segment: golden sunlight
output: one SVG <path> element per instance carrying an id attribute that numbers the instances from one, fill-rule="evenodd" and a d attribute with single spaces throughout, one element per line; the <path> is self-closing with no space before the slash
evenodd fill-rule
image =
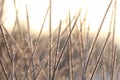
<path id="1" fill-rule="evenodd" d="M 16 0 L 16 7 L 18 11 L 19 20 L 21 20 L 23 24 L 24 23 L 25 25 L 26 21 L 26 6 L 27 6 L 29 18 L 29 21 L 31 29 L 36 32 L 36 31 L 39 32 L 40 28 L 41 25 L 45 16 L 47 10 L 49 6 L 49 0 L 27 0 L 23 1 L 19 0 Z M 55 29 L 56 26 L 58 26 L 60 20 L 65 20 L 67 15 L 68 15 L 69 9 L 71 13 L 71 16 L 74 16 L 76 12 L 77 13 L 80 9 L 81 8 L 83 8 L 83 17 L 84 15 L 84 14 L 88 7 L 88 3 L 90 3 L 86 0 L 52 0 L 52 26 L 53 28 L 51 29 Z M 5 10 L 4 10 L 5 14 L 4 18 L 3 16 L 3 21 L 4 25 L 12 29 L 11 27 L 14 26 L 15 18 L 16 15 L 14 7 L 15 7 L 13 0 L 5 0 Z M 48 20 L 47 18 L 46 24 L 44 28 L 45 31 L 48 30 Z M 7 11 L 6 13 L 5 11 Z"/>
<path id="2" fill-rule="evenodd" d="M 8 80 L 11 78 L 10 80 L 22 79 L 27 80 L 67 80 L 104 80 L 108 79 L 113 80 L 120 80 L 120 58 L 119 60 L 120 54 L 120 0 L 0 0 L 0 58 L 0 80 L 4 80 L 4 79 Z"/>
<path id="3" fill-rule="evenodd" d="M 52 27 L 53 31 L 59 24 L 59 21 L 62 20 L 66 20 L 66 16 L 68 15 L 69 9 L 71 13 L 71 17 L 73 17 L 81 8 L 82 10 L 81 18 L 82 17 L 84 17 L 87 10 L 86 22 L 90 24 L 90 30 L 94 32 L 95 31 L 97 31 L 100 24 L 104 15 L 105 11 L 107 8 L 110 1 L 110 0 L 77 0 L 52 0 Z M 16 0 L 16 7 L 18 11 L 18 16 L 20 21 L 20 25 L 21 23 L 24 28 L 26 25 L 26 5 L 27 7 L 30 27 L 32 32 L 36 32 L 38 33 L 40 29 L 46 13 L 49 6 L 49 0 L 23 0 L 25 1 L 20 0 Z M 14 25 L 15 21 L 15 17 L 16 15 L 14 1 L 12 0 L 5 0 L 4 8 L 4 15 L 2 19 L 2 22 L 7 28 L 12 29 L 12 28 Z M 108 30 L 111 16 L 112 10 L 113 3 L 112 6 L 111 6 L 105 21 L 103 26 L 102 31 L 103 33 L 107 31 L 105 30 Z M 118 21 L 119 21 L 120 17 L 118 14 L 120 14 L 119 7 L 117 6 L 117 14 L 116 12 L 117 17 L 116 22 L 117 29 L 117 34 L 119 34 L 119 32 L 120 28 L 118 26 L 120 25 Z M 45 32 L 48 31 L 49 21 L 49 15 L 48 15 L 46 20 L 44 30 Z M 117 0 L 117 5 L 120 3 L 119 0 Z"/>

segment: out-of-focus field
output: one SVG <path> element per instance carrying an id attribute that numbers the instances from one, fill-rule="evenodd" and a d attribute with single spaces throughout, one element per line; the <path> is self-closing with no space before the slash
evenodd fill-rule
<path id="1" fill-rule="evenodd" d="M 22 20 L 19 20 L 19 16 L 20 15 L 16 14 L 15 23 L 10 32 L 6 25 L 4 25 L 4 21 L 0 21 L 0 80 L 119 80 L 120 78 L 120 46 L 118 42 L 119 38 L 116 38 L 116 5 L 116 0 L 111 0 L 108 4 L 99 25 L 100 26 L 96 28 L 96 32 L 92 32 L 92 26 L 89 24 L 87 24 L 87 10 L 83 17 L 81 13 L 82 13 L 83 9 L 81 8 L 73 15 L 71 17 L 71 12 L 69 11 L 66 16 L 66 20 L 60 20 L 56 26 L 58 26 L 54 29 L 53 30 L 52 23 L 52 7 L 51 0 L 50 1 L 49 6 L 45 13 L 42 21 L 40 26 L 41 26 L 37 36 L 31 32 L 29 17 L 30 18 L 28 14 L 27 7 L 26 8 L 26 20 L 25 24 L 22 25 Z M 110 19 L 111 23 L 108 23 L 109 26 L 105 33 L 101 32 L 102 28 L 104 28 L 103 23 L 105 22 L 107 14 L 110 9 L 112 9 Z M 4 11 L 4 1 L 2 2 L 1 0 L 1 4 L 0 9 L 1 9 L 0 18 L 4 17 L 4 15 L 2 11 Z M 48 32 L 43 32 L 43 30 L 45 26 L 47 26 Z M 48 25 L 46 25 L 46 21 L 49 21 Z M 15 9 L 15 12 L 18 13 L 17 9 Z M 14 5 L 16 5 L 14 1 L 13 0 Z M 26 26 L 25 28 L 22 26 Z M 115 6 L 110 6 L 113 5 Z"/>

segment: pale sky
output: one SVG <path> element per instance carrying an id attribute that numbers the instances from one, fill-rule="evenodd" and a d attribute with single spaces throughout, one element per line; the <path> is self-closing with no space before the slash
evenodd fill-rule
<path id="1" fill-rule="evenodd" d="M 52 0 L 52 26 L 54 30 L 57 25 L 58 25 L 60 20 L 65 20 L 69 10 L 69 8 L 71 12 L 71 16 L 72 16 L 82 8 L 83 12 L 82 11 L 82 16 L 84 16 L 86 10 L 88 10 L 87 18 L 87 22 L 91 24 L 90 29 L 92 31 L 97 31 L 100 24 L 103 16 L 108 5 L 110 1 L 111 0 Z M 39 32 L 43 20 L 46 12 L 49 5 L 49 0 L 16 0 L 17 8 L 18 9 L 19 9 L 18 16 L 19 14 L 19 18 L 22 24 L 26 23 L 26 14 L 25 5 L 29 6 L 28 7 L 28 10 L 30 22 L 31 31 L 32 30 L 36 32 Z M 14 24 L 16 14 L 15 13 L 14 5 L 13 0 L 5 0 L 5 5 L 4 16 L 2 20 L 2 21 L 6 27 L 12 29 L 12 28 Z M 120 31 L 119 32 L 120 28 L 120 14 L 120 0 L 117 0 L 117 11 L 116 16 L 117 14 L 116 25 L 117 29 L 116 27 L 117 38 L 119 38 L 120 40 L 120 35 L 119 37 Z M 102 30 L 103 33 L 108 31 L 109 25 L 109 24 L 111 16 L 113 5 L 112 5 L 110 9 L 104 24 Z M 49 15 L 48 14 L 47 20 L 45 24 L 46 24 L 44 30 L 45 31 L 47 31 L 49 29 L 48 26 Z"/>

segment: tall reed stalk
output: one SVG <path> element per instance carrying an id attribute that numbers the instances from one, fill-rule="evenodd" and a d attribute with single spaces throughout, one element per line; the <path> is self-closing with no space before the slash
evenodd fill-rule
<path id="1" fill-rule="evenodd" d="M 116 0 L 114 0 L 113 11 L 113 18 L 114 16 L 113 21 L 113 30 L 112 39 L 112 43 L 111 48 L 112 46 L 111 57 L 111 80 L 114 80 L 114 65 L 115 51 L 115 35 L 116 21 Z"/>
<path id="2" fill-rule="evenodd" d="M 3 63 L 0 57 L 0 64 L 4 73 L 6 80 L 10 80 L 9 79 L 7 72 Z"/>
<path id="3" fill-rule="evenodd" d="M 93 78 L 95 74 L 95 72 L 96 72 L 102 58 L 103 53 L 107 43 L 110 36 L 110 33 L 112 32 L 109 32 L 105 41 L 99 55 L 97 59 L 97 63 L 95 64 L 95 68 L 93 70 L 92 74 L 90 78 L 90 80 L 93 80 Z"/>
<path id="4" fill-rule="evenodd" d="M 10 63 L 14 64 L 12 63 L 14 63 L 12 58 L 10 54 L 11 54 L 11 53 L 8 42 L 6 38 L 5 34 L 2 27 L 3 27 L 0 23 L 0 28 L 2 35 L 3 40 L 2 40 L 6 47 L 9 59 L 10 59 Z M 5 71 L 5 69 L 3 65 L 2 66 L 2 62 L 1 60 L 1 64 L 4 71 Z M 16 75 L 16 72 L 14 71 L 15 76 Z M 5 73 L 6 78 L 7 76 L 7 74 Z M 15 77 L 15 78 L 16 78 L 17 77 Z"/>
<path id="5" fill-rule="evenodd" d="M 4 40 L 2 40 L 6 47 L 9 59 L 10 59 L 10 62 L 12 62 L 12 59 L 10 55 L 11 52 L 9 47 L 8 42 L 6 38 L 6 36 L 4 32 L 1 24 L 0 25 L 0 30 L 2 34 L 2 39 Z"/>
<path id="6" fill-rule="evenodd" d="M 74 78 L 73 73 L 74 75 L 73 70 L 73 54 L 72 41 L 71 34 L 70 37 L 68 45 L 69 47 L 68 46 L 69 50 L 68 48 L 69 52 L 68 50 L 69 54 L 69 70 L 70 80 L 73 80 L 73 76 Z M 72 31 L 71 30 L 71 22 L 70 24 L 71 19 L 70 10 L 69 11 L 69 31 L 68 32 Z M 69 34 L 68 33 L 68 35 L 69 35 Z"/>
<path id="7" fill-rule="evenodd" d="M 55 59 L 54 66 L 54 70 L 55 68 L 57 63 L 59 52 L 60 54 L 60 48 L 59 50 L 60 46 L 60 38 L 61 40 L 60 36 L 61 30 L 61 25 L 62 21 L 60 20 L 59 26 L 57 39 L 57 41 L 56 45 L 57 43 L 56 48 Z"/>
<path id="8" fill-rule="evenodd" d="M 103 65 L 102 68 L 102 72 L 101 73 L 102 75 L 101 80 L 106 80 L 106 65 Z"/>
<path id="9" fill-rule="evenodd" d="M 97 33 L 94 39 L 94 41 L 93 41 L 89 51 L 89 53 L 86 61 L 84 73 L 86 74 L 86 73 L 90 59 L 95 45 L 98 38 L 100 32 L 105 19 L 111 5 L 113 0 L 111 0 L 108 6 L 104 15 L 101 23 Z"/>
<path id="10" fill-rule="evenodd" d="M 12 51 L 11 49 L 12 55 L 12 80 L 16 80 L 18 78 L 15 78 L 15 56 L 16 58 L 15 46 L 12 46 Z"/>
<path id="11" fill-rule="evenodd" d="M 34 47 L 33 51 L 30 57 L 30 59 L 26 72 L 24 80 L 28 78 L 28 74 L 30 67 L 32 63 L 32 61 L 34 57 L 34 55 L 35 55 L 38 48 L 38 47 L 40 40 L 41 34 L 43 30 L 44 25 L 48 14 L 50 7 L 48 7 L 47 11 L 44 18 L 40 31 L 36 41 L 36 43 Z M 35 78 L 37 79 L 38 76 L 40 71 L 41 71 L 41 66 L 40 69 L 38 72 L 38 75 L 37 73 Z M 42 65 L 43 65 L 43 64 L 42 63 Z"/>
<path id="12" fill-rule="evenodd" d="M 16 14 L 15 27 L 17 24 L 17 26 L 19 30 L 20 35 L 22 43 L 24 44 L 24 39 L 22 29 L 20 25 L 20 21 L 19 20 L 17 7 L 16 2 L 16 0 L 14 0 L 14 6 Z"/>
<path id="13" fill-rule="evenodd" d="M 86 21 L 87 15 L 87 11 L 86 11 L 83 21 L 82 20 L 81 18 L 80 21 L 80 40 L 81 44 L 80 42 L 81 47 L 80 45 L 81 57 L 81 61 L 82 71 L 83 69 L 82 74 L 82 79 L 85 80 L 86 80 L 85 73 L 84 74 L 85 67 L 85 63 L 86 59 L 85 56 L 86 58 L 85 47 L 86 39 L 85 41 L 86 34 L 85 29 L 86 31 L 85 27 L 86 29 Z"/>
<path id="14" fill-rule="evenodd" d="M 52 53 L 51 49 L 52 45 L 52 0 L 50 0 L 50 6 L 49 19 L 49 42 L 48 40 L 49 44 L 49 54 L 48 67 L 48 74 L 49 78 L 47 79 L 51 80 L 52 73 L 53 71 L 52 72 L 53 67 L 52 62 Z"/>
<path id="15" fill-rule="evenodd" d="M 55 75 L 60 63 L 62 58 L 64 54 L 64 51 L 68 42 L 73 31 L 78 19 L 80 15 L 81 11 L 79 11 L 79 12 L 76 19 L 70 32 L 66 41 L 65 42 L 63 47 L 60 53 L 60 56 L 58 58 L 57 64 L 53 72 L 53 74 L 51 80 L 54 80 Z"/>
<path id="16" fill-rule="evenodd" d="M 97 32 L 94 39 L 92 43 L 91 42 L 93 37 L 90 32 L 90 25 L 87 26 L 87 17 L 88 19 L 87 13 L 88 15 L 87 9 L 83 19 L 81 13 L 84 9 L 80 9 L 79 12 L 75 13 L 73 17 L 72 16 L 70 10 L 68 15 L 65 21 L 61 19 L 59 23 L 57 28 L 53 32 L 52 17 L 53 17 L 52 13 L 53 7 L 52 0 L 49 0 L 48 8 L 47 9 L 39 32 L 37 36 L 37 38 L 33 38 L 32 35 L 31 31 L 29 11 L 28 6 L 30 5 L 24 5 L 26 9 L 26 23 L 27 29 L 24 34 L 21 24 L 19 16 L 19 10 L 17 6 L 17 0 L 13 0 L 16 14 L 16 20 L 13 27 L 14 27 L 13 32 L 11 33 L 7 30 L 7 26 L 4 26 L 4 22 L 0 23 L 1 38 L 0 42 L 2 42 L 0 46 L 0 73 L 1 71 L 0 79 L 13 80 L 45 80 L 65 80 L 67 79 L 72 80 L 76 79 L 87 80 L 92 80 L 99 76 L 98 70 L 102 68 L 101 75 L 100 74 L 101 80 L 106 80 L 108 77 L 109 72 L 108 74 L 109 66 L 110 68 L 110 80 L 118 80 L 120 71 L 120 67 L 118 63 L 116 62 L 119 62 L 117 56 L 119 57 L 118 52 L 119 54 L 118 48 L 115 43 L 116 39 L 116 14 L 117 0 L 110 0 L 102 19 Z M 103 45 L 102 45 L 98 42 L 98 38 L 103 39 L 99 36 L 107 15 L 110 10 L 113 2 L 113 4 L 111 16 L 111 19 L 109 25 L 108 33 L 105 38 Z M 48 18 L 48 34 L 47 36 L 43 34 L 43 38 L 42 36 L 43 29 L 47 23 L 45 23 Z M 110 60 L 106 61 L 107 60 L 106 56 L 109 56 L 109 52 L 110 54 Z M 27 31 L 27 41 L 24 35 Z M 0 15 L 4 16 L 3 12 L 0 12 Z M 109 39 L 111 39 L 111 43 L 107 45 L 109 41 Z M 3 6 L 4 2 L 4 1 L 5 0 L 1 1 Z M 105 59 L 102 58 L 105 53 Z M 43 41 L 48 38 L 48 41 Z M 110 51 L 103 52 L 105 51 L 105 49 Z M 110 62 L 110 65 L 106 63 Z M 14 31 L 17 29 L 18 32 Z M 3 7 L 0 9 L 4 9 Z M 19 35 L 20 39 L 18 37 Z M 108 47 L 107 49 L 105 48 Z M 95 53 L 97 52 L 98 54 Z M 102 62 L 100 61 L 103 60 Z M 93 63 L 94 65 L 91 64 Z M 105 60 L 105 64 L 104 63 Z"/>

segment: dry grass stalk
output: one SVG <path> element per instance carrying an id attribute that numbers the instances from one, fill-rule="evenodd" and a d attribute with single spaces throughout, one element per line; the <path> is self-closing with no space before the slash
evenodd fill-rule
<path id="1" fill-rule="evenodd" d="M 26 6 L 26 12 L 27 22 L 28 32 L 29 36 L 28 34 L 29 38 L 29 42 L 28 46 L 30 50 L 30 55 L 33 51 L 33 45 L 31 37 L 30 28 L 29 21 L 29 17 L 27 5 Z M 35 69 L 34 60 L 32 58 L 32 62 L 33 74 L 33 79 L 35 80 Z"/>
<path id="2" fill-rule="evenodd" d="M 6 70 L 0 57 L 0 63 L 5 76 L 6 80 L 9 80 L 9 78 Z"/>
<path id="3" fill-rule="evenodd" d="M 63 31 L 61 31 L 60 37 L 62 40 L 63 36 L 67 30 L 69 26 L 69 25 L 68 23 Z M 57 41 L 54 41 L 54 42 L 52 46 L 52 51 L 54 51 L 56 46 Z M 72 23 L 76 16 L 74 16 L 71 21 L 70 23 Z M 62 26 L 62 21 L 61 24 Z M 53 32 L 53 34 L 54 34 L 54 33 Z"/>
<path id="4" fill-rule="evenodd" d="M 44 25 L 44 24 L 46 20 L 46 18 L 48 14 L 50 7 L 48 7 L 47 11 L 42 24 L 38 37 L 35 45 L 34 48 L 32 55 L 30 59 L 29 65 L 27 69 L 28 69 L 27 72 L 29 70 L 30 66 L 32 63 L 32 58 L 34 58 L 34 54 L 35 55 L 37 50 L 39 46 L 40 39 L 41 35 Z M 36 72 L 35 80 L 37 80 L 39 75 L 41 72 L 41 71 L 46 63 L 48 58 L 48 57 L 47 55 L 44 59 L 44 61 L 43 59 L 40 65 L 40 66 L 37 71 L 39 72 Z M 31 73 L 31 72 L 30 71 L 30 73 Z M 27 74 L 28 76 L 28 73 Z M 27 78 L 27 77 L 26 76 L 26 78 Z"/>
<path id="5" fill-rule="evenodd" d="M 85 47 L 85 43 L 86 43 L 85 39 L 86 35 L 85 36 L 86 31 L 85 33 L 86 28 L 85 30 L 86 25 L 84 24 L 86 24 L 87 12 L 88 11 L 86 11 L 83 21 L 80 19 L 80 38 L 81 44 L 80 42 L 81 45 L 80 50 L 81 48 L 80 52 L 81 50 L 81 58 L 82 62 L 81 60 L 82 71 L 83 69 L 82 74 L 82 80 L 86 80 L 85 73 L 84 74 L 85 70 L 84 72 L 85 68 L 85 63 L 86 59 L 85 56 L 86 58 Z"/>
<path id="6" fill-rule="evenodd" d="M 102 76 L 101 80 L 106 80 L 106 65 L 103 65 L 102 68 L 102 74 L 101 72 Z"/>
<path id="7" fill-rule="evenodd" d="M 114 17 L 113 28 L 112 41 L 112 52 L 111 59 L 112 57 L 111 62 L 111 80 L 114 80 L 114 59 L 115 55 L 114 57 L 115 53 L 115 34 L 116 22 L 116 0 L 114 0 L 114 4 L 113 9 Z"/>
<path id="8" fill-rule="evenodd" d="M 74 76 L 72 75 L 74 74 L 73 71 L 73 54 L 72 41 L 71 34 L 70 37 L 68 47 L 69 45 L 68 49 L 69 47 L 69 72 L 70 80 L 73 80 Z M 71 22 L 70 24 L 71 19 L 70 10 L 69 13 L 69 31 L 68 32 L 72 31 L 71 30 Z M 68 35 L 69 35 L 69 34 L 68 33 Z"/>
<path id="9" fill-rule="evenodd" d="M 57 40 L 57 41 L 56 45 L 57 43 L 56 48 L 55 59 L 54 66 L 54 70 L 55 68 L 57 63 L 58 57 L 60 50 L 59 51 L 60 43 L 60 39 L 61 27 L 61 19 L 59 25 Z"/>
<path id="10" fill-rule="evenodd" d="M 1 31 L 3 27 L 3 33 L 5 30 L 5 34 L 1 36 L 6 38 L 6 33 L 10 39 L 11 42 L 9 42 L 9 38 L 5 45 L 9 43 L 15 45 L 15 46 L 18 51 L 17 53 L 21 53 L 16 55 L 16 51 L 12 50 L 5 48 L 4 52 L 8 51 L 12 55 L 9 54 L 12 64 L 7 64 L 11 68 L 7 72 L 6 63 L 1 57 L 0 60 L 1 67 L 0 71 L 3 71 L 2 75 L 8 80 L 9 77 L 13 80 L 22 79 L 26 80 L 29 79 L 37 80 L 41 79 L 42 80 L 46 79 L 53 80 L 60 78 L 59 80 L 62 79 L 69 79 L 71 80 L 76 79 L 80 79 L 84 80 L 89 79 L 86 75 L 90 75 L 90 76 L 90 80 L 93 79 L 94 75 L 100 75 L 95 72 L 99 70 L 99 66 L 100 67 L 105 65 L 99 65 L 103 63 L 100 63 L 100 62 L 102 58 L 103 52 L 105 48 L 109 38 L 111 30 L 112 27 L 113 29 L 112 45 L 111 65 L 110 65 L 112 70 L 110 75 L 111 79 L 112 80 L 117 79 L 120 71 L 114 72 L 117 70 L 114 68 L 118 67 L 116 63 L 116 56 L 117 54 L 115 44 L 115 22 L 116 10 L 115 6 L 114 9 L 112 13 L 110 25 L 109 29 L 109 33 L 107 37 L 103 46 L 98 46 L 102 48 L 102 49 L 98 57 L 97 56 L 93 54 L 92 58 L 91 56 L 93 52 L 94 53 L 93 51 L 96 46 L 102 26 L 112 2 L 112 0 L 111 1 L 106 11 L 94 40 L 89 50 L 89 47 L 91 43 L 91 37 L 91 35 L 89 39 L 89 26 L 87 31 L 86 27 L 87 11 L 83 20 L 80 25 L 80 32 L 77 24 L 79 23 L 78 20 L 80 13 L 76 15 L 76 13 L 72 19 L 69 12 L 69 21 L 68 25 L 66 21 L 60 21 L 59 27 L 55 29 L 57 31 L 52 33 L 52 11 L 51 4 L 52 0 L 50 0 L 50 4 L 47 11 L 43 21 L 43 23 L 39 32 L 37 39 L 35 37 L 35 45 L 33 39 L 30 32 L 29 19 L 27 7 L 26 5 L 27 26 L 28 38 L 29 39 L 27 45 L 21 40 L 14 40 L 17 38 L 13 38 L 18 35 L 16 35 L 11 35 L 3 25 L 1 29 Z M 41 36 L 48 12 L 50 12 L 49 15 L 49 32 L 48 37 L 44 37 L 49 39 L 47 43 L 45 43 L 45 40 L 42 44 L 42 40 L 44 40 Z M 19 24 L 18 17 L 18 9 L 17 11 L 15 0 L 14 0 L 14 4 L 16 9 L 16 19 L 15 26 L 13 27 L 18 27 L 19 31 L 18 34 L 19 35 L 24 39 L 21 27 Z M 102 76 L 102 80 L 104 80 L 107 78 L 106 73 L 107 70 L 103 70 L 105 69 L 103 68 Z M 94 62 L 96 57 L 97 57 L 97 64 L 96 62 L 94 69 L 92 64 L 91 66 L 88 62 Z M 61 27 L 65 27 L 61 25 L 65 22 L 66 26 L 64 30 L 62 31 Z M 31 49 L 30 52 L 26 52 L 27 49 Z M 77 32 L 76 31 L 74 35 L 74 31 L 76 26 Z M 29 58 L 29 54 L 25 55 L 25 53 L 31 53 Z M 69 56 L 64 54 L 68 53 L 67 52 L 68 49 Z M 19 59 L 23 58 L 26 60 L 17 60 Z M 8 55 L 5 59 L 9 60 Z M 46 50 L 47 46 L 48 43 L 48 49 L 50 50 Z M 24 44 L 20 45 L 19 42 L 21 43 L 22 42 Z M 20 69 L 22 71 L 15 72 Z M 91 73 L 92 70 L 89 69 L 93 69 L 92 76 Z M 56 33 L 58 30 L 57 36 L 56 38 Z M 4 43 L 6 39 L 3 38 Z M 69 61 L 69 65 L 67 65 L 68 60 Z M 20 58 L 16 59 L 19 55 Z M 58 70 L 59 74 L 56 74 Z M 28 47 L 26 48 L 24 50 L 24 47 Z M 87 71 L 87 67 L 88 69 L 90 71 Z M 73 23 L 73 26 L 70 25 Z M 13 29 L 13 34 L 14 34 L 14 30 Z M 67 33 L 68 32 L 67 36 L 65 33 Z M 75 65 L 73 68 L 73 64 Z M 109 52 L 106 53 L 110 53 L 110 50 Z M 105 66 L 107 67 L 106 63 Z M 45 63 L 49 62 L 48 63 L 48 64 Z M 77 71 L 80 70 L 80 72 Z M 9 49 L 9 44 L 8 47 Z M 80 61 L 78 60 L 81 59 Z"/>
<path id="11" fill-rule="evenodd" d="M 73 30 L 74 30 L 74 28 L 80 15 L 81 11 L 82 10 L 80 10 L 74 23 L 72 28 L 66 41 L 65 42 L 63 47 L 60 53 L 60 55 L 58 59 L 57 64 L 53 72 L 52 79 L 50 80 L 54 80 L 55 75 L 60 63 L 62 58 L 64 54 L 64 51 L 68 42 Z"/>
<path id="12" fill-rule="evenodd" d="M 85 66 L 85 70 L 84 73 L 86 74 L 87 69 L 90 59 L 91 56 L 95 45 L 98 38 L 100 32 L 105 19 L 111 5 L 113 0 L 111 0 L 107 8 L 101 23 L 95 38 L 90 48 L 88 56 L 86 62 Z"/>
<path id="13" fill-rule="evenodd" d="M 26 11 L 27 23 L 28 30 L 29 38 L 29 44 L 28 45 L 31 50 L 31 54 L 33 51 L 33 47 L 32 42 L 30 29 L 29 21 L 29 17 L 28 8 L 26 4 Z"/>
<path id="14" fill-rule="evenodd" d="M 51 49 L 52 47 L 52 0 L 50 0 L 50 4 L 49 2 L 50 7 L 49 18 L 49 42 L 48 40 L 49 44 L 48 47 L 49 45 L 49 54 L 48 67 L 48 79 L 51 80 L 53 69 L 52 71 L 53 67 L 52 62 L 52 58 L 53 58 Z"/>
<path id="15" fill-rule="evenodd" d="M 12 61 L 10 54 L 11 52 L 9 47 L 8 42 L 7 40 L 4 32 L 1 24 L 0 25 L 0 30 L 2 34 L 2 39 L 4 40 L 2 40 L 6 47 L 10 61 L 11 63 Z"/>
<path id="16" fill-rule="evenodd" d="M 90 80 L 92 80 L 99 65 L 102 58 L 103 53 L 107 43 L 110 36 L 110 33 L 112 32 L 109 32 L 105 41 L 102 48 L 100 53 L 97 59 L 97 63 L 95 64 L 95 68 L 93 70 L 92 74 L 90 78 Z"/>
<path id="17" fill-rule="evenodd" d="M 16 2 L 16 0 L 14 0 L 14 6 L 16 14 L 15 26 L 16 24 L 17 26 L 18 27 L 21 38 L 22 43 L 24 44 L 24 39 L 22 29 L 20 25 L 20 21 L 19 20 L 17 7 Z"/>
<path id="18" fill-rule="evenodd" d="M 3 29 L 5 32 L 10 38 L 18 50 L 21 56 L 24 57 L 24 55 L 23 51 L 19 45 L 14 38 L 7 30 L 4 26 L 5 25 L 1 24 L 3 28 Z"/>
<path id="19" fill-rule="evenodd" d="M 16 74 L 15 73 L 15 65 L 16 67 L 15 62 L 16 53 L 15 50 L 15 46 L 11 46 L 12 50 L 11 49 L 12 55 L 12 80 L 16 80 L 17 78 Z"/>
<path id="20" fill-rule="evenodd" d="M 0 11 L 0 21 L 2 19 L 4 7 L 4 2 L 6 1 L 2 0 L 0 3 L 1 10 Z"/>
<path id="21" fill-rule="evenodd" d="M 47 11 L 42 24 L 38 37 L 35 45 L 32 53 L 30 57 L 30 59 L 28 67 L 26 71 L 26 72 L 25 76 L 26 74 L 25 79 L 26 79 L 28 75 L 29 70 L 32 63 L 34 57 L 38 48 L 40 40 L 41 35 L 44 25 L 45 22 L 49 11 L 50 7 L 48 7 Z M 40 70 L 38 73 L 38 75 L 37 73 L 35 78 L 37 79 L 37 78 L 39 74 L 39 73 L 41 71 L 41 67 L 40 66 Z M 43 61 L 44 61 L 44 60 L 43 59 Z M 41 62 L 41 64 L 42 64 L 42 63 Z"/>
<path id="22" fill-rule="evenodd" d="M 119 80 L 120 70 L 120 65 L 118 65 L 116 76 L 116 80 Z"/>
<path id="23" fill-rule="evenodd" d="M 2 35 L 3 41 L 2 39 L 3 43 L 5 43 L 6 48 L 8 53 L 8 57 L 9 57 L 11 63 L 14 63 L 10 55 L 11 53 L 8 43 L 8 42 L 5 35 L 1 24 L 0 23 L 0 28 Z M 14 71 L 15 76 L 16 75 L 16 72 Z M 1 63 L 2 65 L 2 62 Z M 16 78 L 17 77 L 15 77 L 15 78 Z"/>

